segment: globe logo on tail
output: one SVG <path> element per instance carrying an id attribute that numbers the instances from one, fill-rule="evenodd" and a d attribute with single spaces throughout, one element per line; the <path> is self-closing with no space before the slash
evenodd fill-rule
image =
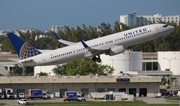
<path id="1" fill-rule="evenodd" d="M 24 43 L 22 47 L 21 46 L 20 54 L 19 55 L 20 59 L 24 59 L 37 55 L 42 53 L 35 48 L 29 44 L 28 43 Z"/>

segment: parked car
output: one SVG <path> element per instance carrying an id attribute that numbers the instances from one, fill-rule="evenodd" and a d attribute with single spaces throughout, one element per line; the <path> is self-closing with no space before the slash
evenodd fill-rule
<path id="1" fill-rule="evenodd" d="M 19 104 L 26 105 L 31 103 L 26 99 L 21 99 L 17 100 L 17 103 Z"/>
<path id="2" fill-rule="evenodd" d="M 175 90 L 174 93 L 174 95 L 177 95 L 178 93 L 178 91 L 180 91 L 180 90 L 179 90 Z"/>
<path id="3" fill-rule="evenodd" d="M 160 89 L 160 92 L 162 96 L 166 96 L 170 95 L 170 92 L 165 89 Z"/>
<path id="4" fill-rule="evenodd" d="M 41 98 L 46 99 L 51 99 L 50 94 L 46 93 L 43 93 L 43 97 Z"/>
<path id="5" fill-rule="evenodd" d="M 23 93 L 19 93 L 18 96 L 19 99 L 21 99 L 25 98 L 25 94 Z"/>

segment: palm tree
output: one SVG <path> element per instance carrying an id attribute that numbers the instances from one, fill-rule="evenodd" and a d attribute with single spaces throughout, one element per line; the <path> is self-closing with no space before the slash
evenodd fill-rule
<path id="1" fill-rule="evenodd" d="M 162 75 L 161 81 L 161 85 L 165 85 L 167 89 L 169 89 L 170 90 L 173 85 L 173 82 L 177 82 L 177 78 L 171 75 L 164 75 L 163 77 Z M 165 71 L 170 71 L 170 69 L 166 69 Z M 171 93 L 172 95 L 172 92 Z"/>

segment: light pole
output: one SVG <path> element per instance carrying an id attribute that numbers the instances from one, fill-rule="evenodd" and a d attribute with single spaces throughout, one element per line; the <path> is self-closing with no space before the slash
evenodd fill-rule
<path id="1" fill-rule="evenodd" d="M 163 58 L 167 60 L 168 60 L 169 64 L 169 70 L 171 70 L 171 66 L 170 68 L 171 64 L 170 63 L 172 62 L 170 61 L 176 58 L 167 59 L 169 58 Z"/>

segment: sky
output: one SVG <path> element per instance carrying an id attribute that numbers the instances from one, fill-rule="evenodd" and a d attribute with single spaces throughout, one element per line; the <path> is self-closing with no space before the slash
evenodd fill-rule
<path id="1" fill-rule="evenodd" d="M 97 26 L 101 24 L 102 22 L 109 23 L 113 26 L 115 21 L 120 21 L 120 15 L 125 15 L 129 13 L 136 12 L 136 15 L 153 15 L 159 13 L 163 15 L 163 16 L 174 15 L 180 15 L 180 0 L 0 0 L 0 30 L 10 30 L 10 31 L 23 28 L 35 28 L 41 30 L 41 31 L 50 30 L 53 25 L 59 25 L 73 27 L 79 26 L 81 27 L 83 23 L 87 26 Z"/>

